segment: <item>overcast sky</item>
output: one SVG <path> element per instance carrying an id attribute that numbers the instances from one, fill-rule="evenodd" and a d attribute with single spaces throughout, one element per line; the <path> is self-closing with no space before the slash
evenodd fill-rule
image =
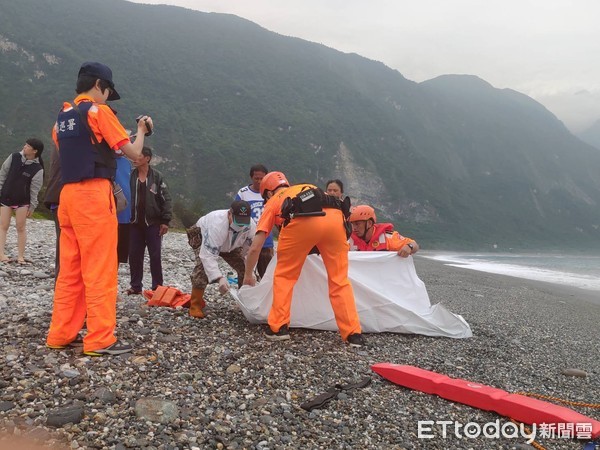
<path id="1" fill-rule="evenodd" d="M 499 88 L 512 88 L 532 97 L 547 107 L 573 131 L 578 132 L 600 119 L 600 0 L 293 0 L 134 0 L 139 3 L 170 4 L 207 12 L 231 13 L 250 20 L 272 31 L 320 43 L 344 52 L 352 52 L 379 61 L 399 71 L 408 79 L 419 82 L 444 74 L 470 74 L 478 76 Z"/>

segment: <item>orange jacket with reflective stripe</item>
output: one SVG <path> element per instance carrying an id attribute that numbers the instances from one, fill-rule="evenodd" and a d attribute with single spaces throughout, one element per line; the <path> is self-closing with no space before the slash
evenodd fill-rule
<path id="1" fill-rule="evenodd" d="M 374 230 L 371 239 L 367 242 L 360 238 L 353 232 L 349 239 L 350 251 L 398 251 L 407 244 L 415 242 L 412 239 L 402 236 L 398 232 L 393 230 L 393 225 L 390 223 L 377 223 L 373 225 Z"/>

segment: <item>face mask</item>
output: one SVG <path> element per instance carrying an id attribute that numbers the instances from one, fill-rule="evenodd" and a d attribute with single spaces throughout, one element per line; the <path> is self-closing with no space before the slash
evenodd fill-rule
<path id="1" fill-rule="evenodd" d="M 234 222 L 233 221 L 230 225 L 230 229 L 235 232 L 242 232 L 248 230 L 250 226 L 248 225 L 239 225 Z"/>

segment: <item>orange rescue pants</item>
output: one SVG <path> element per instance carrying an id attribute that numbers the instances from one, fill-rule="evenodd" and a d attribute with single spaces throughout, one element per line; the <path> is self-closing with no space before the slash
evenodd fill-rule
<path id="1" fill-rule="evenodd" d="M 55 288 L 53 312 L 47 340 L 48 345 L 66 345 L 75 339 L 87 319 L 87 333 L 84 338 L 84 351 L 92 351 L 108 347 L 115 342 L 117 282 L 117 244 L 118 228 L 115 205 L 110 180 L 96 178 L 74 183 L 65 184 L 61 192 L 58 214 L 61 231 L 60 238 L 60 269 Z"/>
<path id="2" fill-rule="evenodd" d="M 281 230 L 277 250 L 277 263 L 274 274 L 273 289 L 273 303 L 268 318 L 268 324 L 275 333 L 284 325 L 289 324 L 293 289 L 300 275 L 305 260 L 309 252 L 315 245 L 319 248 L 328 276 L 329 297 L 342 338 L 346 340 L 350 334 L 361 333 L 359 318 L 356 309 L 352 287 L 348 278 L 348 255 L 349 247 L 344 230 L 342 211 L 335 209 L 324 209 L 327 215 L 319 217 L 297 217 Z"/>

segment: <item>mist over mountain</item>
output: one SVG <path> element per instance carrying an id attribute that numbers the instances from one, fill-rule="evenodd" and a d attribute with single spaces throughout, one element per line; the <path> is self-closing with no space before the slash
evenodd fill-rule
<path id="1" fill-rule="evenodd" d="M 579 133 L 578 132 L 578 137 L 585 142 L 595 147 L 600 150 L 600 119 L 599 119 L 587 129 Z"/>
<path id="2" fill-rule="evenodd" d="M 283 170 L 293 182 L 311 182 L 323 185 L 327 179 L 341 177 L 353 202 L 374 204 L 381 219 L 390 218 L 401 232 L 418 240 L 426 248 L 471 248 L 521 251 L 535 249 L 600 249 L 600 152 L 571 134 L 557 118 L 535 100 L 510 89 L 497 89 L 474 75 L 446 75 L 421 83 L 412 82 L 383 64 L 295 38 L 281 36 L 237 16 L 193 11 L 176 7 L 133 4 L 120 0 L 20 0 L 16 2 L 0 0 L 0 157 L 20 149 L 27 136 L 39 135 L 50 145 L 49 132 L 62 102 L 73 98 L 76 74 L 82 61 L 97 60 L 111 66 L 122 100 L 113 103 L 124 125 L 134 129 L 137 114 L 151 114 L 157 131 L 148 141 L 158 155 L 156 167 L 165 174 L 178 202 L 178 212 L 192 215 L 227 206 L 237 189 L 247 183 L 249 166 L 260 161 L 272 170 Z"/>

